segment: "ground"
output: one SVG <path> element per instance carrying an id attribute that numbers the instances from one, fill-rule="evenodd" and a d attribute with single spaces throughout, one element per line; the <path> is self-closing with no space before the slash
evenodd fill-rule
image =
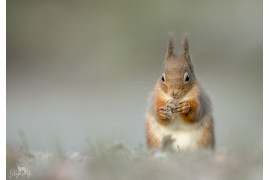
<path id="1" fill-rule="evenodd" d="M 114 144 L 106 144 L 98 143 L 81 152 L 76 152 L 69 154 L 64 153 L 60 148 L 55 153 L 51 153 L 32 151 L 22 146 L 18 148 L 7 146 L 7 179 L 16 179 L 15 174 L 11 175 L 11 171 L 19 171 L 19 167 L 24 167 L 30 170 L 30 174 L 29 179 L 48 180 L 82 180 L 86 179 L 101 180 L 109 180 L 114 179 L 119 180 L 136 179 L 144 180 L 153 179 L 157 180 L 170 179 L 187 179 L 212 180 L 243 179 L 247 180 L 256 179 L 262 179 L 262 169 L 263 155 L 262 150 L 246 149 L 230 150 L 218 149 L 214 151 L 203 151 L 191 153 L 182 153 L 164 152 L 157 150 L 150 150 L 141 147 L 135 148 L 129 148 L 120 143 Z M 27 175 L 22 173 L 18 175 L 17 179 L 28 179 Z"/>

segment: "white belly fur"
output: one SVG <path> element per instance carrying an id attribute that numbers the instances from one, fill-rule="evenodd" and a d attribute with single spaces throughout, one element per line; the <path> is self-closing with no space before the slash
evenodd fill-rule
<path id="1" fill-rule="evenodd" d="M 184 124 L 183 120 L 177 115 L 173 121 L 167 126 L 163 126 L 158 123 L 155 119 L 154 117 L 149 118 L 149 120 L 153 122 L 151 122 L 152 126 L 151 127 L 157 138 L 161 141 L 162 141 L 165 136 L 171 135 L 172 140 L 174 140 L 172 145 L 174 150 L 179 151 L 190 151 L 195 150 L 199 148 L 198 143 L 203 132 L 203 130 L 199 123 L 198 124 L 190 125 Z"/>

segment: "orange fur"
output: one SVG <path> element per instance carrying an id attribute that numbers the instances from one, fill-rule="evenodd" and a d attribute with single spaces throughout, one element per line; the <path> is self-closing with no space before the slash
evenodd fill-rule
<path id="1" fill-rule="evenodd" d="M 197 116 L 198 112 L 198 104 L 197 100 L 193 99 L 186 101 L 190 104 L 190 108 L 188 112 L 186 113 L 179 113 L 180 116 L 183 121 L 188 124 L 193 124 L 197 122 L 198 121 L 197 117 L 198 118 Z"/>
<path id="2" fill-rule="evenodd" d="M 202 147 L 207 147 L 214 148 L 215 144 L 214 138 L 213 125 L 213 121 L 212 119 L 208 119 L 210 120 L 206 121 L 203 132 L 200 139 L 200 143 Z"/>
<path id="3" fill-rule="evenodd" d="M 169 119 L 161 119 L 158 114 L 159 108 L 164 107 L 166 106 L 167 102 L 165 98 L 163 97 L 162 96 L 160 91 L 155 91 L 156 93 L 155 92 L 155 97 L 156 101 L 155 102 L 156 118 L 157 122 L 162 125 L 165 126 L 169 125 L 170 121 Z"/>
<path id="4" fill-rule="evenodd" d="M 155 135 L 155 134 L 151 128 L 151 125 L 148 119 L 147 120 L 146 125 L 146 129 L 147 135 L 146 133 L 147 139 L 147 144 L 149 148 L 158 148 L 161 142 Z"/>

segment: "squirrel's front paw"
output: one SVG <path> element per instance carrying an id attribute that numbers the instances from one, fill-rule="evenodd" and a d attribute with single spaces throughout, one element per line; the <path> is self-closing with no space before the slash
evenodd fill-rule
<path id="1" fill-rule="evenodd" d="M 171 120 L 172 118 L 169 112 L 166 111 L 168 110 L 164 107 L 160 107 L 158 111 L 158 114 L 159 118 L 164 119 L 164 120 L 167 119 Z"/>
<path id="2" fill-rule="evenodd" d="M 177 112 L 182 113 L 187 113 L 190 109 L 190 105 L 187 101 L 183 101 L 179 103 L 177 107 Z"/>

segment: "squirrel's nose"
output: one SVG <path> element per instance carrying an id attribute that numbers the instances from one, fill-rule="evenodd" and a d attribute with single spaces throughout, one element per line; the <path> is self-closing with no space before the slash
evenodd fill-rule
<path id="1" fill-rule="evenodd" d="M 173 90 L 172 94 L 175 98 L 177 96 L 178 92 L 178 90 Z"/>

